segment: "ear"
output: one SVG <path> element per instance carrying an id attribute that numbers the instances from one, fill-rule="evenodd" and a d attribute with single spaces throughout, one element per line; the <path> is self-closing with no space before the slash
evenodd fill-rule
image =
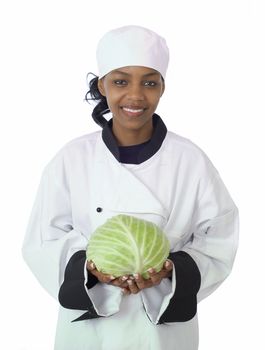
<path id="1" fill-rule="evenodd" d="M 98 89 L 101 94 L 101 95 L 106 96 L 104 85 L 104 77 L 98 80 Z"/>

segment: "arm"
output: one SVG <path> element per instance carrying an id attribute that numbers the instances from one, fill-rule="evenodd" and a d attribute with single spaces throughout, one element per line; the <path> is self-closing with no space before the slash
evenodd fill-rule
<path id="1" fill-rule="evenodd" d="M 197 311 L 197 300 L 196 296 L 200 286 L 201 280 L 200 273 L 196 264 L 189 254 L 182 251 L 181 251 L 171 253 L 162 270 L 157 273 L 152 269 L 149 271 L 150 279 L 144 280 L 138 273 L 133 280 L 128 279 L 128 288 L 131 293 L 135 294 L 141 291 L 145 309 L 151 321 L 156 324 L 160 324 L 166 322 L 182 322 L 187 321 L 193 318 Z"/>
<path id="2" fill-rule="evenodd" d="M 197 311 L 197 299 L 196 297 L 200 287 L 201 281 L 201 277 L 200 272 L 195 262 L 191 257 L 191 256 L 183 251 L 176 252 L 170 253 L 169 258 L 173 262 L 174 266 L 174 277 L 176 282 L 176 287 L 168 305 L 164 312 L 159 319 L 158 323 L 171 322 L 184 322 L 189 320 L 193 318 Z"/>
<path id="3" fill-rule="evenodd" d="M 64 280 L 60 288 L 58 298 L 61 305 L 66 308 L 73 309 L 87 310 L 91 310 L 91 314 L 96 314 L 94 309 L 92 310 L 93 305 L 87 295 L 86 291 L 84 287 L 86 285 L 87 289 L 94 287 L 98 282 L 97 278 L 90 273 L 87 281 L 85 281 L 84 269 L 86 264 L 86 251 L 84 250 L 75 253 L 70 259 L 66 267 L 64 276 Z"/>
<path id="4" fill-rule="evenodd" d="M 86 268 L 86 260 L 85 251 L 88 243 L 88 239 L 84 234 L 74 227 L 72 215 L 71 198 L 71 194 L 66 163 L 61 152 L 48 164 L 43 173 L 34 205 L 32 211 L 22 249 L 23 256 L 28 265 L 36 277 L 49 294 L 58 300 L 63 307 L 71 309 L 83 310 L 87 310 L 86 314 L 77 319 L 92 318 L 103 316 L 108 316 L 119 311 L 119 307 L 121 299 L 121 290 L 115 287 L 101 284 Z"/>
<path id="5" fill-rule="evenodd" d="M 30 217 L 22 250 L 23 256 L 29 267 L 42 285 L 50 295 L 57 299 L 58 295 L 59 289 L 63 281 L 65 269 L 68 262 L 75 253 L 85 248 L 87 244 L 87 238 L 80 232 L 74 229 L 72 217 L 69 186 L 62 156 L 57 155 L 44 170 Z"/>
<path id="6" fill-rule="evenodd" d="M 171 252 L 169 258 L 174 263 L 174 270 L 172 276 L 172 284 L 169 286 L 167 281 L 162 280 L 161 284 L 155 288 L 147 289 L 142 291 L 145 307 L 153 323 L 176 322 L 182 322 L 187 321 L 193 318 L 197 311 L 197 302 L 211 294 L 225 279 L 229 274 L 232 268 L 236 252 L 238 239 L 238 211 L 217 172 L 212 167 L 211 172 L 214 176 L 210 177 L 207 173 L 205 176 L 207 184 L 204 188 L 195 205 L 194 213 L 191 224 L 191 230 L 186 243 L 176 252 Z M 208 175 L 209 180 L 207 183 L 207 176 Z"/>
<path id="7" fill-rule="evenodd" d="M 160 318 L 159 322 L 167 322 L 186 321 L 195 316 L 197 309 L 197 303 L 212 293 L 226 278 L 229 274 L 232 268 L 236 252 L 238 240 L 238 211 L 221 179 L 216 172 L 197 204 L 196 210 L 194 214 L 192 226 L 193 230 L 190 239 L 179 252 L 173 253 L 171 258 L 174 263 L 176 274 L 176 286 L 174 294 L 169 303 L 166 310 Z"/>
<path id="8" fill-rule="evenodd" d="M 196 298 L 200 301 L 212 293 L 229 275 L 233 266 L 238 244 L 238 211 L 227 190 L 217 172 L 207 187 L 203 195 L 199 200 L 197 204 L 197 208 L 194 214 L 192 239 L 184 246 L 182 250 L 189 254 L 196 263 L 199 269 L 201 276 L 201 285 Z"/>

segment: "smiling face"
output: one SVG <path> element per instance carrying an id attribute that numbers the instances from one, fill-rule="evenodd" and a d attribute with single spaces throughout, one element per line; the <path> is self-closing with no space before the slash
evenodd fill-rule
<path id="1" fill-rule="evenodd" d="M 121 68 L 112 71 L 98 81 L 98 85 L 100 93 L 106 97 L 109 108 L 113 115 L 113 132 L 120 145 L 138 144 L 147 141 L 152 136 L 152 118 L 160 99 L 164 91 L 164 82 L 159 72 L 151 68 L 136 66 L 130 66 Z"/>

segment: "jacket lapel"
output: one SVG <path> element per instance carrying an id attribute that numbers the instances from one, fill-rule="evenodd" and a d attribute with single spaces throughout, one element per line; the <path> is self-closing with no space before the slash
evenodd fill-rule
<path id="1" fill-rule="evenodd" d="M 116 159 L 106 147 L 100 135 L 99 136 L 95 151 L 95 161 L 93 181 L 94 181 L 93 188 L 104 195 L 104 203 L 111 211 L 125 213 L 132 213 L 155 214 L 167 219 L 167 212 L 161 203 L 151 191 L 134 175 L 132 171 L 121 164 Z"/>

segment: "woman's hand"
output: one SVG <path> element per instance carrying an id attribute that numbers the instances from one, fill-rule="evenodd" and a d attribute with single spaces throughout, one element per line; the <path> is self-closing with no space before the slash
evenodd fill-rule
<path id="1" fill-rule="evenodd" d="M 122 288 L 124 295 L 133 294 L 137 294 L 143 289 L 152 287 L 161 283 L 162 279 L 171 277 L 172 274 L 173 264 L 169 259 L 164 264 L 163 268 L 160 272 L 156 272 L 153 268 L 149 269 L 148 271 L 150 278 L 145 280 L 140 274 L 135 274 L 132 276 L 127 275 L 116 278 L 108 274 L 102 273 L 96 269 L 95 264 L 91 261 L 87 261 L 87 268 L 100 282 L 110 284 Z"/>
<path id="2" fill-rule="evenodd" d="M 99 282 L 104 283 L 105 283 L 120 287 L 121 288 L 125 288 L 128 286 L 127 282 L 128 276 L 124 276 L 117 278 L 109 274 L 105 274 L 97 270 L 95 264 L 91 261 L 87 261 L 87 270 L 97 278 Z M 124 291 L 125 294 L 128 294 L 127 291 Z"/>
<path id="3" fill-rule="evenodd" d="M 163 278 L 170 278 L 172 275 L 173 263 L 169 260 L 167 260 L 164 264 L 163 268 L 160 272 L 156 272 L 155 269 L 152 268 L 148 270 L 150 277 L 149 279 L 145 279 L 139 274 L 135 274 L 132 279 L 132 277 L 131 277 L 127 280 L 129 293 L 135 294 L 139 293 L 143 289 L 152 287 L 160 284 Z"/>

